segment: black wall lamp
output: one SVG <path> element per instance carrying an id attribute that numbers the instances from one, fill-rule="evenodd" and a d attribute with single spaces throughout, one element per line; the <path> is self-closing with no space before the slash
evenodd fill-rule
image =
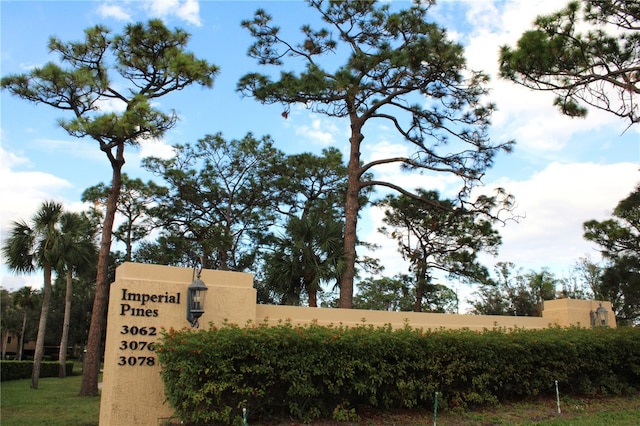
<path id="1" fill-rule="evenodd" d="M 193 272 L 194 278 L 191 284 L 188 288 L 187 297 L 187 319 L 192 327 L 197 328 L 199 327 L 199 319 L 204 312 L 204 305 L 206 293 L 208 289 L 204 283 L 200 278 L 202 269 L 202 261 L 200 258 L 199 268 L 195 267 Z"/>
<path id="2" fill-rule="evenodd" d="M 602 305 L 602 303 L 600 303 L 598 308 L 590 313 L 591 319 L 592 327 L 608 327 L 608 312 Z"/>

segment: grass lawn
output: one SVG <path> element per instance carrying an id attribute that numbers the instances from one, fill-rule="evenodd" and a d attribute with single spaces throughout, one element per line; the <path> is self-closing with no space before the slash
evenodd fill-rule
<path id="1" fill-rule="evenodd" d="M 557 413 L 556 401 L 552 399 L 540 399 L 528 402 L 510 403 L 475 411 L 438 413 L 437 425 L 528 425 L 633 426 L 640 424 L 640 394 L 629 397 L 617 397 L 590 399 L 580 399 L 562 398 L 561 403 L 561 414 Z M 0 425 L 5 426 L 93 426 L 98 425 L 100 399 L 96 397 L 78 397 L 81 383 L 81 375 L 64 378 L 41 378 L 38 390 L 29 389 L 30 379 L 2 382 L 0 389 Z M 402 412 L 363 416 L 360 423 L 342 423 L 339 425 L 395 425 L 400 426 L 433 424 L 433 413 L 429 411 L 408 413 Z M 338 424 L 333 422 L 318 422 L 314 425 L 330 426 Z M 270 423 L 291 426 L 301 424 L 288 421 L 283 423 Z"/>
<path id="2" fill-rule="evenodd" d="M 640 414 L 640 394 L 628 397 L 587 398 L 583 399 L 562 398 L 560 402 L 561 413 L 558 415 L 556 400 L 551 398 L 542 398 L 529 402 L 509 403 L 498 406 L 472 412 L 458 413 L 444 413 L 442 417 L 438 416 L 438 424 L 447 425 L 535 425 L 558 426 L 562 425 L 589 426 L 634 426 L 639 424 Z"/>
<path id="3" fill-rule="evenodd" d="M 27 379 L 2 382 L 0 386 L 0 425 L 5 426 L 96 426 L 99 422 L 100 397 L 79 397 L 82 375 L 74 375 L 64 379 L 54 378 L 43 378 L 39 379 L 38 389 L 30 389 L 31 380 Z"/>

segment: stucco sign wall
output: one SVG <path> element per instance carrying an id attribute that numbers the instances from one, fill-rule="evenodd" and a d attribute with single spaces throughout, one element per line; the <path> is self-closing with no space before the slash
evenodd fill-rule
<path id="1" fill-rule="evenodd" d="M 126 263 L 117 268 L 116 280 L 111 286 L 110 293 L 100 412 L 100 426 L 166 425 L 172 418 L 173 411 L 165 401 L 164 386 L 160 377 L 160 367 L 155 349 L 162 330 L 190 327 L 187 317 L 187 289 L 194 279 L 194 271 L 186 268 Z M 258 324 L 288 321 L 294 324 L 337 324 L 352 326 L 361 324 L 382 325 L 388 324 L 397 329 L 408 324 L 413 327 L 427 329 L 447 329 L 466 328 L 480 331 L 497 327 L 507 329 L 514 328 L 539 329 L 551 326 L 590 326 L 590 314 L 601 305 L 609 312 L 609 326 L 616 326 L 609 302 L 564 299 L 545 301 L 543 317 L 488 316 L 359 310 L 351 309 L 324 309 L 288 306 L 257 305 L 252 275 L 238 272 L 203 270 L 200 278 L 208 288 L 199 327 L 208 328 L 210 323 L 220 325 L 225 321 L 242 326 L 249 323 Z"/>
<path id="2" fill-rule="evenodd" d="M 154 425 L 165 424 L 171 418 L 173 411 L 165 401 L 164 386 L 160 377 L 160 368 L 155 350 L 156 343 L 163 329 L 190 327 L 186 317 L 187 289 L 194 277 L 191 269 L 127 263 L 117 269 L 115 282 L 111 285 L 110 294 L 101 396 L 100 426 Z M 253 287 L 253 278 L 250 274 L 203 270 L 200 278 L 208 287 L 205 310 L 200 320 L 201 327 L 208 327 L 209 322 L 220 323 L 226 320 L 244 324 L 247 320 L 255 318 L 255 291 Z"/>

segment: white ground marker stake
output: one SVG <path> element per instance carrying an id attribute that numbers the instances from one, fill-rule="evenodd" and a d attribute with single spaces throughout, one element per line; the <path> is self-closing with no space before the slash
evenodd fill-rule
<path id="1" fill-rule="evenodd" d="M 437 424 L 437 417 L 438 399 L 438 393 L 436 390 L 434 400 L 434 420 L 433 425 L 436 426 Z"/>

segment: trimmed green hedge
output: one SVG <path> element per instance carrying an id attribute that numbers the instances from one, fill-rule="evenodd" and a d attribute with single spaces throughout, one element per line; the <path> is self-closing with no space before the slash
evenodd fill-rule
<path id="1" fill-rule="evenodd" d="M 29 378 L 31 377 L 33 366 L 33 361 L 2 360 L 0 363 L 0 373 L 1 381 L 15 380 Z M 41 364 L 40 377 L 59 377 L 59 362 L 43 361 Z M 66 375 L 69 376 L 73 374 L 73 362 L 70 361 L 65 363 L 66 371 Z"/>
<path id="2" fill-rule="evenodd" d="M 378 328 L 363 325 L 355 328 L 281 324 L 274 326 L 267 325 L 240 327 L 231 325 L 207 330 L 171 330 L 163 334 L 158 350 L 166 394 L 178 417 L 192 424 L 235 423 L 242 424 L 242 409 L 246 408 L 252 418 L 295 418 L 308 422 L 314 419 L 355 420 L 359 409 L 380 409 L 432 408 L 435 392 L 441 408 L 478 406 L 554 393 L 556 379 L 562 395 L 624 394 L 640 390 L 640 328 L 603 329 L 553 328 L 542 330 L 493 330 L 480 333 L 469 331 L 428 331 L 407 327 L 394 331 L 389 326 Z"/>

